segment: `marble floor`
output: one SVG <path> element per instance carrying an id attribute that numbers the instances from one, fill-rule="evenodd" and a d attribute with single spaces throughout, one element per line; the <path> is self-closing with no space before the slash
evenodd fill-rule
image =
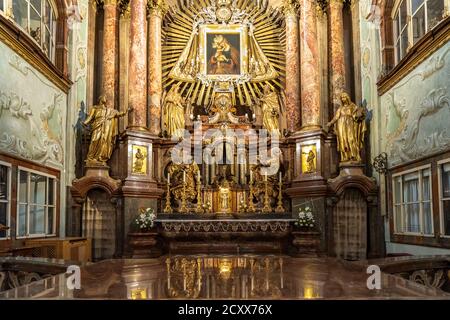
<path id="1" fill-rule="evenodd" d="M 369 290 L 367 286 L 367 268 L 363 264 L 342 261 L 331 258 L 295 258 L 284 256 L 247 256 L 166 256 L 158 259 L 140 260 L 107 260 L 81 267 L 81 290 L 68 290 L 66 274 L 57 275 L 11 290 L 0 292 L 0 299 L 26 299 L 30 298 L 53 299 L 393 299 L 450 299 L 450 295 L 442 291 L 425 287 L 397 276 L 381 273 L 381 290 Z"/>

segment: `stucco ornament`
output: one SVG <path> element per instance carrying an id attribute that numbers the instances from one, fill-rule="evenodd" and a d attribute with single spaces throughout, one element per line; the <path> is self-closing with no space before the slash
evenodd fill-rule
<path id="1" fill-rule="evenodd" d="M 0 134 L 0 149 L 17 156 L 45 164 L 51 164 L 61 166 L 63 162 L 63 153 L 61 131 L 62 119 L 60 119 L 55 111 L 61 103 L 61 94 L 55 94 L 52 102 L 48 105 L 43 107 L 39 117 L 34 116 L 32 109 L 29 103 L 15 93 L 7 93 L 0 91 L 0 126 L 3 130 Z"/>

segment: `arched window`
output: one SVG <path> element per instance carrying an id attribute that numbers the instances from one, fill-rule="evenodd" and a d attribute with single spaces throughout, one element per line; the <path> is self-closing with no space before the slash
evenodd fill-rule
<path id="1" fill-rule="evenodd" d="M 401 0 L 396 2 L 392 12 L 395 53 L 395 62 L 396 64 L 406 55 L 410 48 L 420 40 L 424 35 L 438 24 L 445 16 L 446 11 L 445 6 L 445 0 Z"/>
<path id="2" fill-rule="evenodd" d="M 55 59 L 55 48 L 56 18 L 57 20 L 55 3 L 51 0 L 0 0 L 0 10 L 2 11 L 26 32 L 36 42 L 53 63 Z"/>

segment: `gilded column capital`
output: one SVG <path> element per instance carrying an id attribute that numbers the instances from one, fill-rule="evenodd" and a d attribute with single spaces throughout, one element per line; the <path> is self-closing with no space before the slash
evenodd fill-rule
<path id="1" fill-rule="evenodd" d="M 300 5 L 298 0 L 283 0 L 283 6 L 282 6 L 285 16 L 298 16 Z"/>
<path id="2" fill-rule="evenodd" d="M 119 6 L 120 16 L 126 18 L 124 19 L 129 19 L 131 14 L 130 5 L 130 0 L 119 0 Z"/>
<path id="3" fill-rule="evenodd" d="M 329 5 L 329 0 L 316 0 L 316 6 L 317 12 L 319 15 L 320 16 L 326 14 L 328 3 Z"/>
<path id="4" fill-rule="evenodd" d="M 161 17 L 161 18 L 164 16 L 168 9 L 166 4 L 164 0 L 148 0 L 147 7 L 149 17 L 151 15 L 155 15 Z"/>

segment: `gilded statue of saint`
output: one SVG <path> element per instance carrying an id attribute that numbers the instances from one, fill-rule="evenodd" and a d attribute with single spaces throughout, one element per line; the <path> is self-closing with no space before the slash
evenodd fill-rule
<path id="1" fill-rule="evenodd" d="M 269 85 L 264 86 L 264 92 L 263 96 L 259 100 L 261 105 L 263 116 L 263 127 L 270 132 L 272 131 L 276 131 L 280 134 L 279 118 L 280 116 L 280 106 L 278 97 L 277 93 L 273 91 Z"/>
<path id="2" fill-rule="evenodd" d="M 367 129 L 366 124 L 366 114 L 364 109 L 358 106 L 351 101 L 349 95 L 346 93 L 341 93 L 341 105 L 336 112 L 335 117 L 326 125 L 330 128 L 334 124 L 334 130 L 337 137 L 338 147 L 341 158 L 341 162 L 355 162 L 359 163 L 362 161 L 360 153 L 364 145 L 364 141 L 365 133 Z"/>
<path id="3" fill-rule="evenodd" d="M 99 99 L 99 104 L 94 106 L 93 107 L 88 117 L 83 124 L 87 125 L 91 125 L 91 140 L 87 157 L 86 164 L 95 164 L 106 165 L 106 163 L 111 157 L 114 147 L 116 138 L 118 134 L 118 118 L 125 116 L 131 110 L 129 109 L 124 112 L 118 112 L 117 110 L 107 107 L 106 97 L 103 94 Z"/>
<path id="4" fill-rule="evenodd" d="M 224 181 L 220 187 L 219 188 L 219 193 L 220 211 L 227 212 L 231 209 L 230 204 L 231 197 L 230 193 L 229 184 L 227 180 L 224 180 Z"/>
<path id="5" fill-rule="evenodd" d="M 180 95 L 179 88 L 180 84 L 172 86 L 172 87 L 167 94 L 163 100 L 164 116 L 164 123 L 165 129 L 169 137 L 183 138 L 184 134 L 185 124 L 185 114 L 184 105 L 188 102 Z"/>

